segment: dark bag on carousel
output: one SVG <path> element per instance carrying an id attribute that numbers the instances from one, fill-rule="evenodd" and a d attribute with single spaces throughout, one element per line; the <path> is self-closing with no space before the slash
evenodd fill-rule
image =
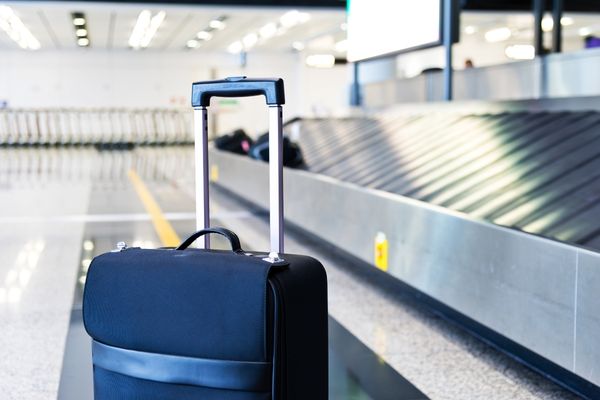
<path id="1" fill-rule="evenodd" d="M 304 160 L 302 152 L 298 144 L 292 141 L 287 137 L 283 137 L 282 145 L 283 161 L 283 165 L 288 167 L 295 168 L 302 167 L 304 164 Z M 269 161 L 269 134 L 267 133 L 260 136 L 250 148 L 248 154 L 251 158 L 267 162 Z"/>
<path id="2" fill-rule="evenodd" d="M 238 129 L 229 134 L 226 134 L 215 139 L 214 142 L 216 148 L 221 150 L 230 152 L 238 154 L 248 154 L 249 151 L 254 142 L 246 133 L 243 129 Z"/>

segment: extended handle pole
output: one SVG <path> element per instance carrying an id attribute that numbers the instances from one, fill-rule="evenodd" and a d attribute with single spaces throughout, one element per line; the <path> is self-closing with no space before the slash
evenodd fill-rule
<path id="1" fill-rule="evenodd" d="M 208 149 L 208 131 L 207 108 L 203 106 L 194 109 L 194 127 L 195 147 L 196 205 L 196 230 L 198 231 L 209 228 L 210 224 L 209 197 Z M 206 249 L 210 248 L 210 239 L 209 235 L 204 235 L 204 243 L 199 246 Z"/>
<path id="2" fill-rule="evenodd" d="M 278 255 L 284 253 L 284 231 L 283 227 L 284 221 L 283 196 L 283 162 L 282 158 L 283 148 L 282 107 L 279 105 L 269 106 L 269 182 L 270 214 L 270 251 L 269 258 L 275 260 L 279 258 Z"/>

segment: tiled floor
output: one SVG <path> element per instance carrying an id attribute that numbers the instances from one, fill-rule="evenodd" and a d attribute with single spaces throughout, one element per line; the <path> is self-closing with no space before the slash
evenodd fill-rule
<path id="1" fill-rule="evenodd" d="M 0 329 L 0 399 L 52 399 L 58 397 L 83 399 L 87 397 L 67 397 L 73 393 L 91 392 L 91 374 L 88 349 L 79 318 L 77 291 L 92 254 L 109 250 L 119 239 L 149 247 L 161 246 L 150 221 L 127 176 L 131 168 L 137 171 L 179 235 L 184 236 L 193 229 L 192 152 L 190 148 L 149 148 L 126 152 L 115 151 L 99 153 L 90 149 L 1 149 L 0 154 Z M 420 304 L 402 294 L 389 278 L 367 266 L 359 264 L 314 239 L 290 229 L 287 244 L 288 251 L 314 255 L 322 261 L 328 270 L 330 311 L 332 318 L 332 399 L 414 399 L 426 397 L 438 399 L 562 399 L 575 397 L 430 312 Z M 215 223 L 229 227 L 237 232 L 248 249 L 266 248 L 267 226 L 263 214 L 246 208 L 225 193 L 213 190 Z M 346 350 L 354 344 L 353 351 L 336 351 L 341 342 Z"/>

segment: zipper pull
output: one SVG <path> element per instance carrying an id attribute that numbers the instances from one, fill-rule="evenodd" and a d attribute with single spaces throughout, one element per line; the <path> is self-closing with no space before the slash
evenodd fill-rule
<path id="1" fill-rule="evenodd" d="M 126 250 L 128 247 L 126 243 L 127 242 L 121 241 L 116 244 L 116 249 L 115 249 L 111 252 L 120 252 Z"/>

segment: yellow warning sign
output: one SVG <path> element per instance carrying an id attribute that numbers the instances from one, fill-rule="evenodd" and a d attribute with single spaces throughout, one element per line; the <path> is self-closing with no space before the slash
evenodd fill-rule
<path id="1" fill-rule="evenodd" d="M 212 182 L 216 182 L 218 181 L 219 175 L 218 165 L 211 165 L 210 174 L 210 179 Z"/>
<path id="2" fill-rule="evenodd" d="M 388 241 L 385 234 L 382 232 L 378 232 L 375 237 L 374 244 L 374 262 L 375 266 L 381 270 L 386 271 L 388 270 Z"/>

